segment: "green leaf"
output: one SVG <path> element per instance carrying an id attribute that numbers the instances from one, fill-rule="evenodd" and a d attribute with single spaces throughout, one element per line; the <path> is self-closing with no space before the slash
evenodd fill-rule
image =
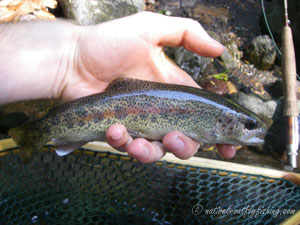
<path id="1" fill-rule="evenodd" d="M 229 81 L 228 80 L 228 76 L 227 72 L 224 72 L 222 73 L 215 74 L 210 76 L 213 77 L 219 80 Z"/>
<path id="2" fill-rule="evenodd" d="M 157 13 L 164 15 L 165 15 L 166 11 L 164 10 L 159 10 L 159 12 Z"/>

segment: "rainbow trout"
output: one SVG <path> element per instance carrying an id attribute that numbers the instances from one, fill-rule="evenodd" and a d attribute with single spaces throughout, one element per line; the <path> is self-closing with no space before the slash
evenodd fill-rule
<path id="1" fill-rule="evenodd" d="M 54 143 L 58 155 L 66 155 L 87 142 L 99 140 L 104 141 L 107 128 L 114 123 L 123 124 L 134 137 L 141 137 L 153 140 L 161 140 L 165 134 L 171 131 L 179 131 L 200 143 L 215 143 L 253 146 L 262 144 L 268 127 L 258 116 L 234 102 L 216 94 L 203 90 L 191 87 L 171 84 L 164 84 L 125 78 L 115 80 L 109 85 L 105 92 L 81 98 L 58 106 L 42 118 L 19 127 L 9 130 L 9 134 L 21 148 L 22 161 L 27 162 L 32 158 L 33 154 L 49 141 Z"/>

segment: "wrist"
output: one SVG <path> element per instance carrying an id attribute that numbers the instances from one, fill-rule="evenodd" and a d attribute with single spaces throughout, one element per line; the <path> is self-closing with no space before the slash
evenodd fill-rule
<path id="1" fill-rule="evenodd" d="M 56 43 L 59 42 L 60 49 L 56 49 L 56 54 L 53 53 L 50 65 L 52 64 L 55 65 L 56 70 L 52 72 L 50 76 L 53 80 L 52 81 L 52 85 L 49 91 L 50 98 L 61 98 L 67 86 L 71 83 L 74 78 L 74 72 L 75 74 L 77 69 L 78 53 L 78 49 L 79 41 L 82 31 L 85 28 L 65 21 L 59 21 L 61 30 L 63 32 L 57 39 Z"/>
<path id="2" fill-rule="evenodd" d="M 4 24 L 0 25 L 1 38 L 0 41 L 0 61 L 2 62 L 0 68 L 0 77 L 3 82 L 0 83 L 0 88 L 1 92 L 0 99 L 0 104 L 16 101 L 30 99 L 59 97 L 64 87 L 65 83 L 72 72 L 77 42 L 79 34 L 79 26 L 63 21 L 38 21 L 25 23 L 9 24 Z"/>

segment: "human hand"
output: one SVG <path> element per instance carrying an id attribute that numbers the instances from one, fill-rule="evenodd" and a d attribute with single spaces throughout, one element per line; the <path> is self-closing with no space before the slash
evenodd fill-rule
<path id="1" fill-rule="evenodd" d="M 214 57 L 220 55 L 224 48 L 217 42 L 210 38 L 200 25 L 199 23 L 189 19 L 166 17 L 161 15 L 149 13 L 140 13 L 129 17 L 94 26 L 88 27 L 79 39 L 77 71 L 74 74 L 78 83 L 70 82 L 68 83 L 62 94 L 63 98 L 70 99 L 92 94 L 100 91 L 104 91 L 108 84 L 115 79 L 123 76 L 160 82 L 181 84 L 199 87 L 191 78 L 189 75 L 167 59 L 163 52 L 162 48 L 164 45 L 173 46 L 178 46 L 182 45 L 189 50 L 197 53 L 203 56 Z M 148 163 L 154 162 L 162 158 L 167 150 L 171 151 L 174 155 L 182 159 L 187 159 L 194 155 L 199 148 L 199 144 L 188 137 L 179 132 L 170 132 L 163 138 L 162 143 L 156 141 L 150 142 L 142 138 L 133 139 L 127 132 L 125 126 L 116 123 L 107 130 L 107 140 L 110 145 L 117 149 L 124 151 L 141 162 Z M 217 145 L 220 153 L 224 158 L 230 158 L 234 156 L 235 152 L 234 146 L 230 145 Z"/>
<path id="2" fill-rule="evenodd" d="M 74 58 L 75 58 L 71 73 L 65 73 L 64 86 L 57 95 L 61 96 L 64 99 L 75 99 L 84 96 L 104 91 L 108 84 L 117 78 L 122 77 L 128 77 L 166 83 L 172 83 L 199 87 L 190 76 L 167 58 L 163 51 L 163 46 L 183 46 L 187 49 L 203 56 L 212 57 L 219 56 L 223 50 L 223 46 L 211 38 L 204 30 L 198 22 L 190 19 L 174 17 L 169 17 L 158 14 L 146 12 L 142 12 L 131 16 L 88 27 L 82 27 L 77 38 L 78 42 Z"/>

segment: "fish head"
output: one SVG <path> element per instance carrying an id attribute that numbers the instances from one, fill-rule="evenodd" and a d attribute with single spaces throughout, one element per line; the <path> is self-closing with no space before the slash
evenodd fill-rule
<path id="1" fill-rule="evenodd" d="M 239 145 L 248 146 L 258 146 L 263 144 L 268 128 L 266 124 L 256 115 L 253 113 L 244 114 L 246 113 L 228 113 L 224 115 L 222 119 L 218 119 L 215 130 L 218 134 L 217 133 L 217 138 L 219 143 Z"/>

